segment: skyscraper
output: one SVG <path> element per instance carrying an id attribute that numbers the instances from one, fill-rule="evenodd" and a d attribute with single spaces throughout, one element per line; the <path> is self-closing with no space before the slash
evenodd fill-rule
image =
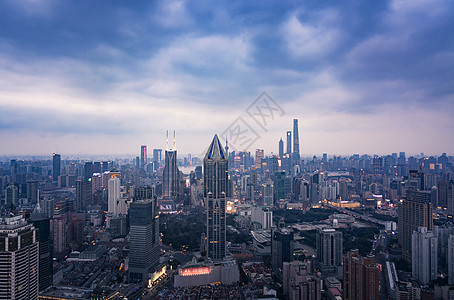
<path id="1" fill-rule="evenodd" d="M 141 282 L 146 283 L 148 279 L 148 274 L 154 272 L 153 268 L 159 263 L 160 248 L 159 243 L 159 213 L 156 199 L 147 199 L 132 202 L 129 209 L 130 231 L 130 247 L 128 276 L 130 282 Z"/>
<path id="2" fill-rule="evenodd" d="M 326 228 L 322 229 L 317 229 L 316 236 L 316 243 L 317 259 L 318 265 L 323 275 L 337 275 L 342 265 L 342 251 L 343 247 L 342 232 L 336 230 L 331 228 Z"/>
<path id="3" fill-rule="evenodd" d="M 92 197 L 92 182 L 87 180 L 81 179 L 83 180 L 77 180 L 76 183 L 76 198 L 75 207 L 76 211 L 84 211 L 89 204 L 90 204 Z"/>
<path id="4" fill-rule="evenodd" d="M 282 139 L 282 137 L 279 141 L 279 157 L 282 158 L 284 154 L 284 143 Z"/>
<path id="5" fill-rule="evenodd" d="M 412 260 L 411 258 L 412 266 L 412 277 L 426 284 L 433 280 L 437 279 L 437 264 L 438 240 L 432 231 L 428 231 L 426 227 L 418 227 L 418 229 L 413 232 L 412 237 Z"/>
<path id="6" fill-rule="evenodd" d="M 299 145 L 299 141 L 298 124 L 298 119 L 294 119 L 293 122 L 293 154 L 297 154 L 299 157 L 300 152 Z"/>
<path id="7" fill-rule="evenodd" d="M 39 203 L 35 209 L 30 216 L 30 220 L 34 226 L 39 232 L 39 290 L 41 291 L 47 288 L 52 285 L 53 269 L 53 242 L 50 233 L 50 219 L 46 215 L 41 209 Z"/>
<path id="8" fill-rule="evenodd" d="M 271 255 L 272 267 L 276 270 L 283 270 L 283 262 L 289 262 L 293 261 L 293 246 L 294 234 L 292 230 L 286 227 L 282 219 L 276 227 L 272 228 L 271 235 Z"/>
<path id="9" fill-rule="evenodd" d="M 0 264 L 1 268 L 0 277 L 0 299 L 38 299 L 38 273 L 39 267 L 38 232 L 32 224 L 28 224 L 21 216 L 14 216 L 10 217 L 4 217 L 0 218 Z"/>
<path id="10" fill-rule="evenodd" d="M 15 206 L 18 204 L 19 198 L 19 190 L 17 186 L 12 182 L 6 187 L 5 192 L 5 205 L 9 207 L 12 205 Z"/>
<path id="11" fill-rule="evenodd" d="M 111 213 L 114 218 L 118 217 L 119 213 L 118 208 L 118 202 L 121 196 L 120 179 L 120 178 L 116 176 L 109 178 L 108 185 L 108 212 Z"/>
<path id="12" fill-rule="evenodd" d="M 264 150 L 262 149 L 256 149 L 255 162 L 255 168 L 258 169 L 256 170 L 261 169 L 261 164 L 262 160 L 264 157 Z"/>
<path id="13" fill-rule="evenodd" d="M 286 133 L 287 139 L 286 150 L 288 151 L 285 153 L 291 155 L 292 151 L 291 144 L 291 138 L 292 134 L 291 131 L 287 131 L 287 135 Z"/>
<path id="14" fill-rule="evenodd" d="M 402 255 L 404 259 L 410 262 L 412 254 L 412 237 L 413 231 L 417 230 L 419 226 L 425 227 L 429 230 L 433 229 L 432 205 L 430 202 L 430 192 L 413 190 L 408 190 L 406 199 L 402 200 L 398 207 L 398 240 L 402 247 Z"/>
<path id="15" fill-rule="evenodd" d="M 153 149 L 153 161 L 156 162 L 160 163 L 162 160 L 162 149 Z"/>
<path id="16" fill-rule="evenodd" d="M 207 211 L 207 256 L 213 260 L 221 260 L 225 257 L 226 253 L 226 202 L 228 194 L 228 158 L 221 144 L 217 135 L 215 135 L 208 149 L 204 159 L 204 194 Z"/>
<path id="17" fill-rule="evenodd" d="M 364 257 L 360 256 L 358 250 L 352 250 L 343 257 L 343 295 L 345 300 L 360 300 L 364 299 L 379 300 L 380 278 L 380 266 L 375 263 L 375 257 L 373 256 Z"/>
<path id="18" fill-rule="evenodd" d="M 163 197 L 169 197 L 173 199 L 178 199 L 180 196 L 180 173 L 177 164 L 177 152 L 175 142 L 175 133 L 174 135 L 174 142 L 173 149 L 168 148 L 168 138 L 167 141 L 167 147 L 165 151 L 165 165 L 163 173 L 162 189 L 162 193 Z"/>
<path id="19" fill-rule="evenodd" d="M 53 181 L 58 181 L 58 176 L 60 175 L 61 169 L 61 155 L 59 154 L 53 153 L 53 157 L 52 172 Z"/>
<path id="20" fill-rule="evenodd" d="M 141 148 L 141 152 L 140 163 L 141 167 L 145 166 L 147 163 L 147 147 L 146 145 L 142 145 Z"/>

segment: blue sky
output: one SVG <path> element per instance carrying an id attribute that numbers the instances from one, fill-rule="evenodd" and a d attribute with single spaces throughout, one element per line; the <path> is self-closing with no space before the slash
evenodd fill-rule
<path id="1" fill-rule="evenodd" d="M 55 152 L 66 154 L 137 154 L 142 143 L 151 148 L 165 148 L 165 130 L 176 130 L 179 153 L 201 153 L 210 142 L 214 133 L 221 133 L 241 115 L 261 136 L 249 150 L 265 148 L 267 154 L 277 151 L 278 140 L 292 127 L 292 118 L 299 118 L 301 153 L 306 154 L 392 153 L 398 152 L 438 154 L 452 151 L 454 144 L 454 1 L 443 0 L 381 1 L 173 1 L 84 1 L 0 1 L 0 154 L 45 154 Z M 247 117 L 246 109 L 265 90 L 286 111 L 264 130 Z"/>

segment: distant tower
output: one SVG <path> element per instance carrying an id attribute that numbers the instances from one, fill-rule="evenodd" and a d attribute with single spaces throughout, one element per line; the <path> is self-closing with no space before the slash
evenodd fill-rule
<path id="1" fill-rule="evenodd" d="M 292 151 L 290 150 L 292 149 L 291 146 L 291 135 L 292 135 L 291 131 L 287 131 L 287 151 L 286 153 L 290 155 L 291 155 Z"/>
<path id="2" fill-rule="evenodd" d="M 207 256 L 214 260 L 222 260 L 226 254 L 226 206 L 228 191 L 228 158 L 221 144 L 217 135 L 215 135 L 209 147 L 204 159 L 204 194 L 207 210 Z"/>
<path id="3" fill-rule="evenodd" d="M 59 154 L 53 153 L 53 165 L 52 171 L 53 181 L 58 181 L 58 176 L 60 176 L 61 164 L 61 155 Z"/>
<path id="4" fill-rule="evenodd" d="M 14 216 L 12 217 L 0 217 L 1 226 L 0 231 L 0 244 L 2 248 L 0 252 L 0 262 L 1 268 L 0 283 L 1 299 L 38 299 L 38 280 L 39 260 L 38 237 L 38 231 L 32 224 L 28 224 L 21 216 Z"/>
<path id="5" fill-rule="evenodd" d="M 169 197 L 173 199 L 178 199 L 180 194 L 180 173 L 177 164 L 177 152 L 175 142 L 175 132 L 174 135 L 174 146 L 172 150 L 168 146 L 168 132 L 167 134 L 167 147 L 165 151 L 165 165 L 163 173 L 162 192 L 163 197 Z"/>
<path id="6" fill-rule="evenodd" d="M 279 141 L 279 157 L 282 158 L 284 154 L 284 143 L 282 139 L 282 137 Z"/>
<path id="7" fill-rule="evenodd" d="M 298 155 L 300 154 L 299 143 L 298 123 L 298 119 L 294 119 L 293 122 L 293 154 L 297 154 Z"/>
<path id="8" fill-rule="evenodd" d="M 142 145 L 141 148 L 141 152 L 140 163 L 141 167 L 145 166 L 147 163 L 147 147 L 146 145 Z"/>
<path id="9" fill-rule="evenodd" d="M 160 163 L 161 163 L 162 159 L 162 149 L 153 149 L 153 161 Z"/>

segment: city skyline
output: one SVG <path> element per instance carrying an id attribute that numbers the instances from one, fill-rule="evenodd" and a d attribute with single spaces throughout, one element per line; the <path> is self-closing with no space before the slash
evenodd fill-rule
<path id="1" fill-rule="evenodd" d="M 453 94 L 454 47 L 449 37 L 454 28 L 454 20 L 450 17 L 454 2 L 441 0 L 399 1 L 322 3 L 318 2 L 242 3 L 219 2 L 215 7 L 202 2 L 171 1 L 151 3 L 87 3 L 46 1 L 4 2 L 0 6 L 0 109 L 3 113 L 0 123 L 0 152 L 5 155 L 42 155 L 55 152 L 77 154 L 133 154 L 144 143 L 150 148 L 164 148 L 164 131 L 170 128 L 177 131 L 181 153 L 197 153 L 204 150 L 200 146 L 215 133 L 221 133 L 240 116 L 246 116 L 245 110 L 265 90 L 286 112 L 265 129 L 257 129 L 260 138 L 250 151 L 259 147 L 277 153 L 278 141 L 292 125 L 292 119 L 299 119 L 300 155 L 322 153 L 388 153 L 401 151 L 440 154 L 453 148 L 454 109 Z"/>

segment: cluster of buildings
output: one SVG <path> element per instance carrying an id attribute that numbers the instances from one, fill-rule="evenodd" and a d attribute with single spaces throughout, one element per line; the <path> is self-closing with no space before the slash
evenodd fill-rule
<path id="1" fill-rule="evenodd" d="M 215 134 L 202 161 L 196 156 L 178 157 L 175 135 L 170 147 L 168 136 L 166 150 L 154 149 L 152 158 L 148 158 L 146 145 L 141 146 L 140 155 L 134 159 L 119 159 L 103 161 L 86 161 L 66 159 L 55 153 L 50 160 L 12 160 L 0 162 L 0 209 L 3 216 L 0 222 L 0 258 L 4 262 L 0 274 L 0 299 L 16 299 L 41 297 L 71 299 L 90 297 L 132 298 L 162 287 L 161 282 L 171 277 L 179 295 L 195 293 L 200 297 L 210 286 L 215 294 L 232 290 L 214 287 L 236 286 L 240 281 L 240 272 L 249 280 L 242 295 L 273 299 L 282 286 L 282 296 L 292 299 L 377 299 L 385 294 L 396 299 L 414 299 L 449 294 L 448 286 L 454 284 L 454 194 L 453 158 L 443 154 L 437 157 L 421 155 L 406 157 L 404 152 L 383 156 L 369 155 L 301 157 L 298 122 L 295 118 L 292 131 L 286 132 L 286 138 L 279 140 L 277 153 L 266 155 L 265 149 L 256 149 L 255 154 L 248 151 L 231 151 Z M 173 248 L 161 242 L 160 218 L 163 214 L 205 214 L 205 224 L 200 240 L 199 250 L 189 262 L 170 268 Z M 369 255 L 345 247 L 343 232 L 366 226 L 380 228 Z M 337 211 L 323 222 L 291 224 L 281 215 L 296 216 L 325 208 Z M 247 243 L 235 243 L 227 238 L 229 233 L 250 238 Z M 186 174 L 182 170 L 193 165 L 192 171 Z M 432 286 L 435 280 L 447 282 Z M 411 272 L 400 269 L 403 263 Z M 9 281 L 8 274 L 18 277 Z M 163 297 L 170 300 L 172 292 Z"/>

